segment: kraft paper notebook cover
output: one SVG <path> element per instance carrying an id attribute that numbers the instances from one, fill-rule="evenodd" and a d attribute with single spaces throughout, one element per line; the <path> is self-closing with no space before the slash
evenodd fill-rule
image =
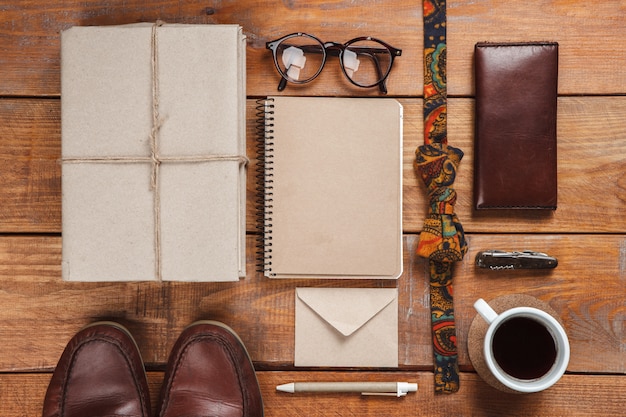
<path id="1" fill-rule="evenodd" d="M 289 97 L 269 97 L 264 106 L 265 141 L 264 188 L 264 274 L 271 278 L 353 278 L 396 279 L 402 272 L 402 106 L 394 99 Z"/>
<path id="2" fill-rule="evenodd" d="M 148 23 L 105 27 L 74 27 L 62 33 L 61 71 L 62 91 L 62 213 L 63 239 L 62 270 L 64 279 L 74 281 L 135 281 L 158 280 L 195 281 L 234 281 L 245 275 L 245 37 L 238 25 L 196 25 Z"/>

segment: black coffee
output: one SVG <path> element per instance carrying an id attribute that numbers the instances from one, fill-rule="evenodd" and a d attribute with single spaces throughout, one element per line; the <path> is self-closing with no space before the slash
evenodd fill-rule
<path id="1" fill-rule="evenodd" d="M 503 322 L 495 332 L 492 343 L 492 349 L 495 359 L 504 372 L 519 379 L 534 379 L 542 377 L 550 370 L 554 363 L 557 355 L 555 342 L 550 332 L 538 321 L 524 317 L 515 317 Z"/>

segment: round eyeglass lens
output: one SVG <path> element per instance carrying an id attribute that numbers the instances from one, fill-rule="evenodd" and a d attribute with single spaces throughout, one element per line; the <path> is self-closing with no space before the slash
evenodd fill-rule
<path id="1" fill-rule="evenodd" d="M 276 56 L 281 73 L 285 75 L 291 82 L 300 83 L 308 82 L 317 76 L 321 70 L 324 62 L 325 51 L 323 45 L 313 37 L 303 34 L 287 38 L 278 44 L 276 50 Z"/>
<path id="2" fill-rule="evenodd" d="M 370 87 L 376 85 L 385 78 L 390 70 L 392 59 L 389 49 L 379 42 L 372 40 L 361 40 L 348 44 L 343 53 L 342 60 L 343 69 L 350 80 L 357 85 L 363 87 Z"/>

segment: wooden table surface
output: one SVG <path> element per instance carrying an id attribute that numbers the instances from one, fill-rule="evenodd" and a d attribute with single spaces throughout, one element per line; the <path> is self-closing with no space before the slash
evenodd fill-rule
<path id="1" fill-rule="evenodd" d="M 417 180 L 412 165 L 415 147 L 422 141 L 422 0 L 324 0 L 314 1 L 224 0 L 204 1 L 84 0 L 78 1 L 0 0 L 0 306 L 0 416 L 39 416 L 46 386 L 65 344 L 82 326 L 99 319 L 117 320 L 127 326 L 135 336 L 148 368 L 152 395 L 155 402 L 167 355 L 182 328 L 198 318 L 222 320 L 238 331 L 253 357 L 263 392 L 267 416 L 502 416 L 601 416 L 626 414 L 626 95 L 626 1 L 537 0 L 533 1 L 460 0 L 448 3 L 448 40 L 449 142 L 466 151 L 456 182 L 459 199 L 456 209 L 468 235 L 469 251 L 455 273 L 455 300 L 462 389 L 454 395 L 434 396 L 429 319 L 428 278 L 423 260 L 414 254 L 426 207 L 424 188 Z M 238 23 L 247 35 L 248 154 L 251 160 L 248 190 L 248 277 L 236 283 L 68 283 L 61 281 L 60 81 L 59 32 L 74 25 L 106 25 L 158 20 L 188 23 Z M 275 93 L 279 79 L 264 43 L 294 31 L 306 31 L 325 40 L 342 41 L 369 34 L 404 50 L 388 80 L 389 97 L 398 98 L 404 106 L 404 273 L 396 283 L 327 281 L 269 280 L 254 272 L 256 223 L 253 210 L 255 153 L 254 144 L 255 99 Z M 558 153 L 559 207 L 554 213 L 507 211 L 476 213 L 471 207 L 473 164 L 473 45 L 479 41 L 535 41 L 559 41 Z M 293 367 L 294 329 L 294 287 L 301 285 L 399 287 L 399 369 L 302 369 Z M 524 395 L 502 394 L 481 380 L 473 368 L 467 352 L 467 333 L 474 316 L 473 301 L 515 293 L 528 294 L 549 303 L 563 321 L 571 343 L 571 358 L 566 376 L 556 385 L 543 393 Z M 405 380 L 419 382 L 419 391 L 402 399 L 361 398 L 357 395 L 277 395 L 274 385 L 295 380 L 356 380 Z M 473 266 L 476 253 L 487 248 L 541 250 L 557 257 L 560 265 L 553 271 L 488 273 Z M 336 63 L 330 62 L 321 77 L 305 87 L 289 86 L 283 94 L 314 96 L 379 96 L 376 90 L 357 89 L 344 80 Z"/>

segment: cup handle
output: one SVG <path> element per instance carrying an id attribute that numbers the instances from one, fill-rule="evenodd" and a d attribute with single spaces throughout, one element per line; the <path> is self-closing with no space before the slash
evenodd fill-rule
<path id="1" fill-rule="evenodd" d="M 474 303 L 474 307 L 478 313 L 482 316 L 485 321 L 490 324 L 496 319 L 498 315 L 487 303 L 484 299 L 480 298 Z"/>

